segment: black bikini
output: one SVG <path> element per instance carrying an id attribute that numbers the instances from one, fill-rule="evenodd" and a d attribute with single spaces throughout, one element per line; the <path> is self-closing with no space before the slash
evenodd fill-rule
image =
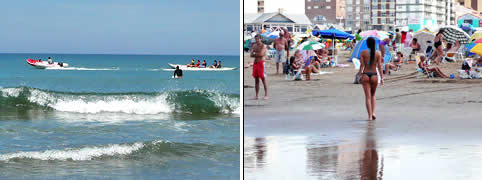
<path id="1" fill-rule="evenodd" d="M 373 75 L 377 76 L 377 73 L 375 72 L 364 72 L 366 73 L 361 73 L 367 75 L 370 79 Z"/>
<path id="2" fill-rule="evenodd" d="M 435 48 L 438 48 L 442 43 L 439 41 L 434 43 Z"/>

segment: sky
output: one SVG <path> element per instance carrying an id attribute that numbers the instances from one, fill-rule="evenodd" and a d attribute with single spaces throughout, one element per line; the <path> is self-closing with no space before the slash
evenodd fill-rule
<path id="1" fill-rule="evenodd" d="M 92 54 L 182 54 L 205 55 L 239 55 L 240 41 L 240 1 L 226 0 L 91 0 L 76 1 L 72 0 L 19 0 L 2 2 L 0 9 L 0 53 L 69 53 Z"/>

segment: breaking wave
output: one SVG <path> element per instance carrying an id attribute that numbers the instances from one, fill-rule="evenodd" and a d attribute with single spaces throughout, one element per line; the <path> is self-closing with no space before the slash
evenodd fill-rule
<path id="1" fill-rule="evenodd" d="M 135 92 L 129 93 L 86 93 L 64 92 L 59 92 L 27 87 L 14 87 L 12 88 L 0 88 L 0 109 L 15 109 L 19 110 L 42 109 L 76 113 L 88 113 L 90 114 L 110 112 L 133 114 L 146 114 L 177 113 L 192 113 L 190 114 L 205 113 L 240 114 L 240 102 L 239 95 L 235 94 L 229 94 L 206 90 L 173 91 L 154 93 Z"/>

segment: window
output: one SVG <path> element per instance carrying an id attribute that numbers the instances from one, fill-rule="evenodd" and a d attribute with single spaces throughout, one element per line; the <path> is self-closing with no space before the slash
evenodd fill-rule
<path id="1" fill-rule="evenodd" d="M 357 5 L 360 4 L 360 0 L 355 0 Z"/>
<path id="2" fill-rule="evenodd" d="M 331 9 L 331 6 L 326 6 L 326 9 Z"/>
<path id="3" fill-rule="evenodd" d="M 316 6 L 313 6 L 314 9 L 318 9 L 320 7 Z"/>
<path id="4" fill-rule="evenodd" d="M 307 0 L 307 2 L 311 2 L 311 0 Z"/>
<path id="5" fill-rule="evenodd" d="M 314 0 L 314 2 L 318 2 L 320 0 Z"/>
<path id="6" fill-rule="evenodd" d="M 331 2 L 331 0 L 326 0 L 326 2 Z"/>
<path id="7" fill-rule="evenodd" d="M 353 0 L 346 0 L 345 3 L 346 1 L 346 5 L 354 3 L 353 2 Z"/>
<path id="8" fill-rule="evenodd" d="M 311 6 L 307 6 L 307 9 L 311 9 Z"/>

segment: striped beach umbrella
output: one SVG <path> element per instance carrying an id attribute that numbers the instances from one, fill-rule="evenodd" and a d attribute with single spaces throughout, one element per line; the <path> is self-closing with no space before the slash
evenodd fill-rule
<path id="1" fill-rule="evenodd" d="M 314 41 L 307 41 L 303 43 L 298 46 L 297 49 L 302 50 L 316 50 L 324 48 L 325 46 L 324 44 Z"/>
<path id="2" fill-rule="evenodd" d="M 457 27 L 443 27 L 444 30 L 443 35 L 444 40 L 450 43 L 454 43 L 457 41 L 461 42 L 459 43 L 462 44 L 468 44 L 470 40 L 470 36 L 465 32 L 461 29 Z"/>

